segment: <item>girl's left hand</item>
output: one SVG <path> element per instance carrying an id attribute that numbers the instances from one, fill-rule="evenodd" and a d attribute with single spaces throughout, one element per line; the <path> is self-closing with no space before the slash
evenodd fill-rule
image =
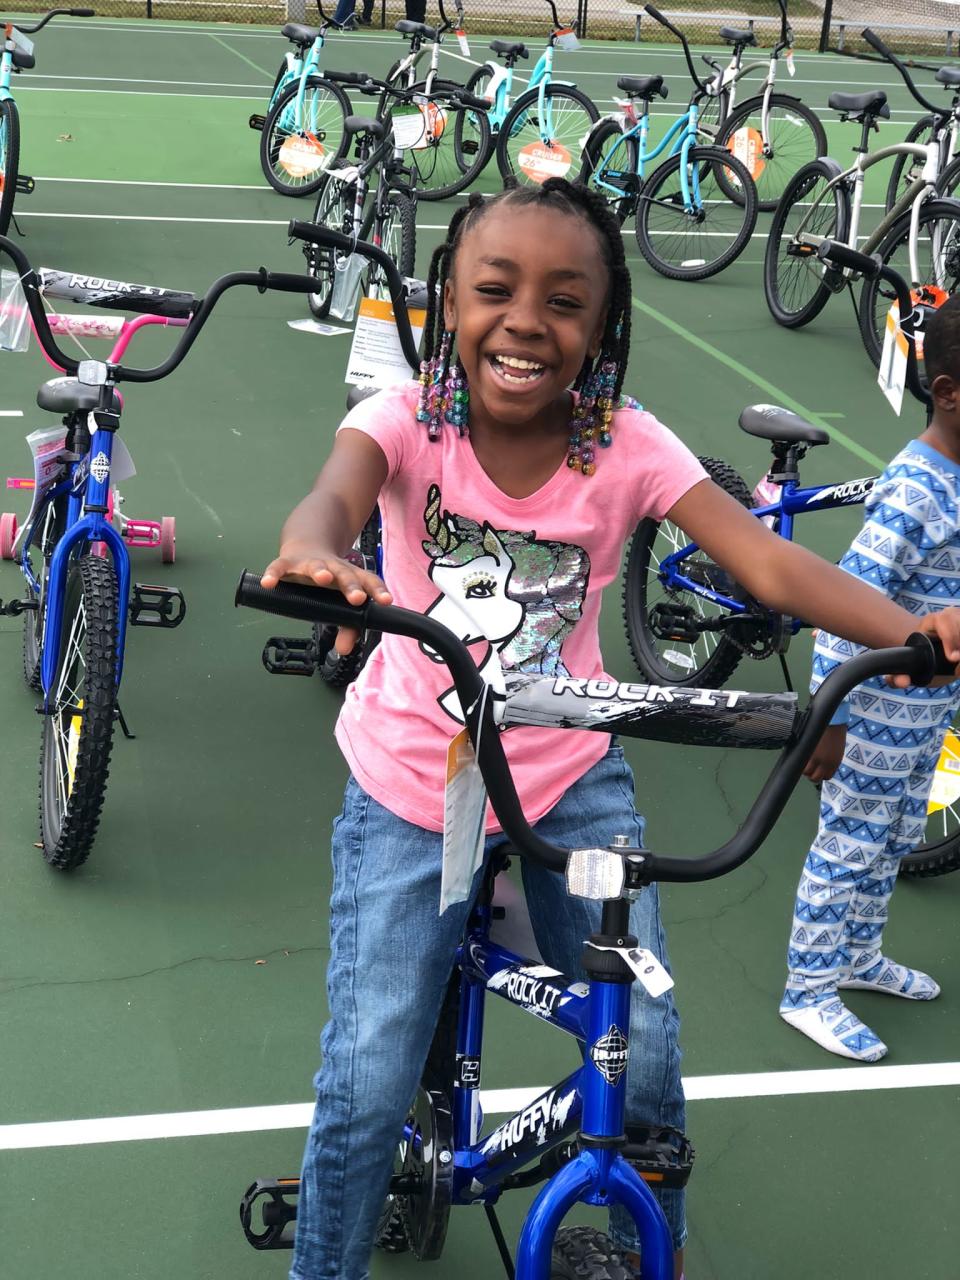
<path id="1" fill-rule="evenodd" d="M 959 665 L 953 676 L 937 676 L 931 682 L 930 687 L 937 687 L 950 682 L 960 676 L 960 608 L 952 606 L 943 610 L 926 614 L 917 619 L 917 630 L 940 641 L 948 660 Z M 886 676 L 887 683 L 898 688 L 908 688 L 912 683 L 907 675 Z"/>

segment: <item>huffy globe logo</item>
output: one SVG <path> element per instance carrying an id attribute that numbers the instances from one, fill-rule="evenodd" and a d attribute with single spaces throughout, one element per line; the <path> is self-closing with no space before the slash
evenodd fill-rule
<path id="1" fill-rule="evenodd" d="M 101 451 L 94 458 L 90 466 L 90 470 L 95 479 L 101 483 L 109 476 L 110 470 L 110 462 L 105 453 Z"/>
<path id="2" fill-rule="evenodd" d="M 628 1043 L 620 1029 L 614 1024 L 604 1036 L 594 1043 L 590 1050 L 590 1056 L 594 1065 L 610 1086 L 616 1086 L 627 1068 L 629 1048 Z"/>

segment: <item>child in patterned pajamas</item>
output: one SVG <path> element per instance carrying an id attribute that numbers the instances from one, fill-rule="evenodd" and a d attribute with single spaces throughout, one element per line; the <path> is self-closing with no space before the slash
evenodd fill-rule
<path id="1" fill-rule="evenodd" d="M 888 1053 L 881 1039 L 842 1003 L 840 989 L 873 990 L 920 1001 L 937 997 L 940 986 L 926 974 L 890 960 L 882 953 L 881 940 L 900 859 L 922 841 L 929 794 L 944 735 L 960 702 L 960 680 L 931 688 L 892 689 L 879 677 L 857 687 L 825 733 L 805 772 L 822 784 L 820 826 L 800 879 L 788 951 L 788 978 L 780 1009 L 781 1018 L 835 1055 L 874 1062 Z M 866 503 L 866 523 L 839 565 L 916 614 L 939 610 L 960 600 L 960 296 L 955 296 L 932 317 L 925 341 L 925 367 L 935 401 L 930 427 L 892 460 Z M 833 635 L 820 633 L 816 642 L 811 686 L 814 691 L 834 667 L 862 649 Z"/>

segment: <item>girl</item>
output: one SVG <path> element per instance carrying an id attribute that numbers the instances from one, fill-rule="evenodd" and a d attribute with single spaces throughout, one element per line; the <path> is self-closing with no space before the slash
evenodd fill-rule
<path id="1" fill-rule="evenodd" d="M 631 291 L 619 227 L 602 200 L 582 188 L 554 178 L 541 185 L 470 200 L 455 216 L 431 263 L 422 377 L 365 401 L 346 418 L 316 485 L 285 523 L 279 554 L 263 574 L 264 587 L 287 577 L 338 588 L 352 604 L 372 599 L 434 614 L 476 648 L 481 670 L 494 651 L 504 666 L 545 674 L 602 677 L 597 627 L 602 587 L 619 576 L 624 541 L 642 516 L 673 520 L 752 593 L 770 606 L 874 647 L 901 643 L 918 622 L 882 596 L 771 532 L 707 479 L 698 461 L 668 429 L 634 405 L 617 408 L 629 350 Z M 387 635 L 346 697 L 336 735 L 353 773 L 334 832 L 329 1001 L 315 1116 L 305 1153 L 291 1280 L 364 1280 L 401 1125 L 417 1085 L 470 903 L 438 913 L 446 751 L 461 722 L 445 668 L 406 639 Z M 631 776 L 620 749 L 592 732 L 525 730 L 506 736 L 505 745 L 527 816 L 548 839 L 564 846 L 607 845 L 618 832 L 641 840 Z M 633 1123 L 684 1126 L 677 1014 L 669 994 L 655 1001 L 638 994 L 632 1014 L 635 1047 L 628 1074 L 628 1117 Z M 536 936 L 547 965 L 578 974 L 581 942 L 598 924 L 590 903 L 566 897 L 561 877 L 523 864 L 523 880 Z M 342 558 L 377 502 L 382 512 L 385 576 L 392 588 Z M 632 908 L 631 931 L 667 964 L 655 886 Z M 661 1193 L 681 1275 L 685 1230 L 682 1192 Z M 924 622 L 942 635 L 950 659 L 960 660 L 957 610 Z M 636 1248 L 632 1220 L 614 1211 L 610 1225 L 619 1248 Z M 487 850 L 503 839 L 488 814 Z M 341 632 L 336 647 L 349 653 L 356 635 Z"/>

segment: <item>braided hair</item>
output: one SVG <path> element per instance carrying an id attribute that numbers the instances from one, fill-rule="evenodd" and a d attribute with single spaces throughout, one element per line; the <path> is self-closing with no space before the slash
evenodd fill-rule
<path id="1" fill-rule="evenodd" d="M 451 277 L 457 252 L 465 234 L 492 210 L 502 206 L 508 209 L 539 208 L 551 209 L 584 219 L 596 232 L 609 279 L 606 320 L 599 355 L 593 360 L 588 354 L 573 385 L 578 392 L 604 363 L 616 365 L 612 393 L 614 404 L 621 394 L 630 342 L 631 286 L 619 223 L 602 197 L 588 187 L 559 178 L 550 178 L 541 185 L 531 186 L 508 185 L 502 192 L 488 198 L 474 192 L 452 218 L 444 242 L 435 249 L 431 259 L 427 282 L 428 303 L 424 329 L 424 351 L 426 360 L 435 362 L 439 358 L 443 329 L 443 298 L 446 281 Z"/>

